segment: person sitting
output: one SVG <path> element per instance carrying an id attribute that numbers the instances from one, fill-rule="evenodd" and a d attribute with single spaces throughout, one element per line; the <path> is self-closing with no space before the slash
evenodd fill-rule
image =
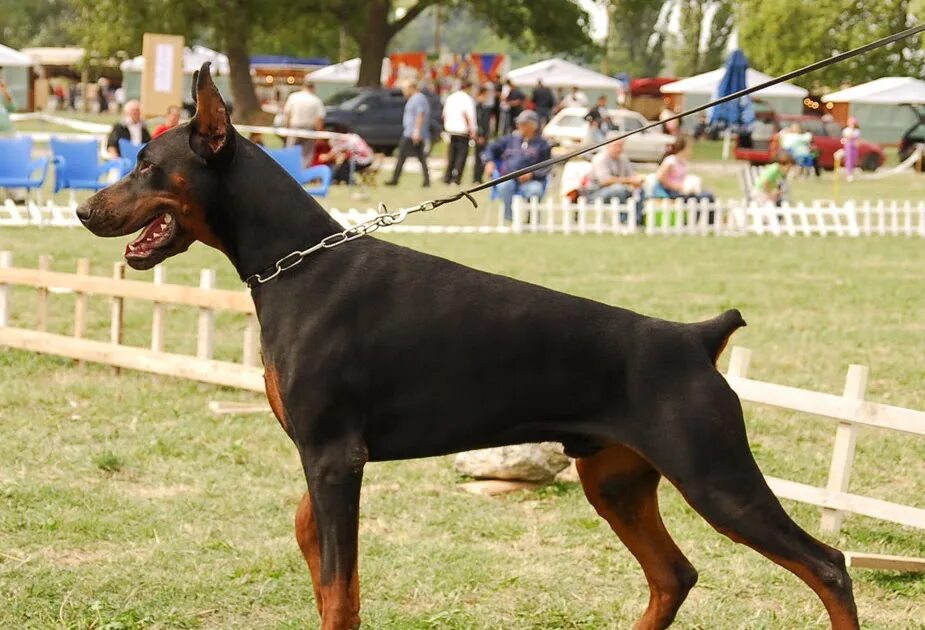
<path id="1" fill-rule="evenodd" d="M 623 153 L 625 140 L 617 140 L 612 142 L 594 156 L 591 162 L 591 188 L 588 196 L 590 200 L 601 200 L 605 203 L 609 203 L 613 199 L 618 199 L 620 203 L 625 203 L 640 191 L 645 177 L 635 174 L 633 165 Z"/>
<path id="2" fill-rule="evenodd" d="M 119 146 L 119 139 L 127 140 L 136 145 L 144 144 L 151 140 L 151 136 L 142 119 L 141 104 L 136 100 L 129 100 L 123 107 L 124 118 L 114 125 L 107 139 L 107 151 L 111 157 L 121 157 Z"/>
<path id="3" fill-rule="evenodd" d="M 772 204 L 778 207 L 782 202 L 784 193 L 783 186 L 787 176 L 795 162 L 792 155 L 786 151 L 782 150 L 777 153 L 776 161 L 764 167 L 755 182 L 752 197 L 753 201 L 761 205 Z"/>
<path id="4" fill-rule="evenodd" d="M 692 145 L 683 137 L 679 137 L 669 148 L 655 172 L 655 184 L 651 195 L 656 198 L 680 199 L 703 199 L 714 202 L 714 195 L 706 190 L 698 192 L 685 187 L 685 180 L 688 176 L 688 165 L 692 150 Z"/>
<path id="5" fill-rule="evenodd" d="M 6 84 L 0 78 L 0 133 L 5 132 L 9 132 L 13 130 L 13 126 L 8 114 L 16 112 L 16 107 Z"/>
<path id="6" fill-rule="evenodd" d="M 812 166 L 817 176 L 819 176 L 821 172 L 816 153 L 812 147 L 813 137 L 810 132 L 803 132 L 799 123 L 795 122 L 787 128 L 780 131 L 778 135 L 778 144 L 779 148 L 790 153 L 797 165 L 805 167 Z"/>
<path id="7" fill-rule="evenodd" d="M 156 138 L 165 133 L 179 124 L 181 110 L 179 106 L 173 105 L 168 107 L 164 123 L 155 128 L 154 132 L 152 134 L 152 139 Z"/>
<path id="8" fill-rule="evenodd" d="M 503 175 L 538 164 L 550 158 L 551 152 L 550 145 L 539 133 L 539 117 L 535 111 L 523 110 L 515 120 L 517 129 L 515 133 L 502 137 L 489 144 L 484 153 L 485 171 L 492 177 Z M 504 220 L 512 221 L 513 196 L 518 195 L 527 198 L 541 198 L 545 190 L 545 181 L 550 169 L 544 168 L 502 183 L 498 185 L 498 193 L 504 204 Z"/>
<path id="9" fill-rule="evenodd" d="M 358 135 L 354 133 L 348 133 L 335 136 L 331 139 L 329 151 L 318 155 L 318 159 L 321 164 L 325 164 L 331 167 L 333 171 L 333 183 L 339 183 L 352 184 L 352 175 L 368 168 L 374 162 L 374 152 L 366 142 Z"/>

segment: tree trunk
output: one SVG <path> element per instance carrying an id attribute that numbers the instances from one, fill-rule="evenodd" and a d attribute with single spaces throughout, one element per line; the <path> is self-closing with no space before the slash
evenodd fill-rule
<path id="1" fill-rule="evenodd" d="M 389 23 L 389 0 L 370 0 L 367 20 L 358 42 L 359 46 L 361 63 L 357 85 L 363 87 L 379 87 L 380 83 L 383 60 L 385 56 L 388 44 L 394 34 Z"/>
<path id="2" fill-rule="evenodd" d="M 261 110 L 250 73 L 249 55 L 245 38 L 234 40 L 229 36 L 227 43 L 226 52 L 229 59 L 231 92 L 232 92 L 234 121 L 243 123 L 252 122 L 258 116 Z"/>

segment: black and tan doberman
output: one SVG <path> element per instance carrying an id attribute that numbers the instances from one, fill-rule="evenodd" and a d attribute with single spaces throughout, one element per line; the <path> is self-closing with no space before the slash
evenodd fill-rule
<path id="1" fill-rule="evenodd" d="M 735 309 L 706 322 L 688 324 L 665 321 L 477 270 L 370 237 L 321 251 L 252 291 L 261 327 L 267 394 L 273 410 L 301 456 L 308 488 L 296 514 L 296 538 L 309 567 L 323 630 L 345 630 L 359 627 L 358 526 L 361 483 L 366 462 L 426 457 L 480 448 L 541 441 L 561 442 L 576 462 L 587 498 L 639 561 L 650 587 L 650 600 L 637 628 L 667 628 L 698 575 L 667 532 L 658 512 L 657 486 L 664 476 L 713 527 L 795 573 L 818 594 L 837 630 L 859 628 L 851 582 L 841 553 L 811 537 L 790 519 L 769 489 L 749 450 L 740 402 L 714 365 L 730 335 L 745 322 Z M 142 232 L 124 251 L 130 266 L 145 270 L 199 241 L 225 252 L 243 279 L 273 266 L 276 261 L 343 229 L 259 147 L 245 140 L 232 127 L 222 99 L 205 65 L 194 83 L 198 108 L 195 118 L 146 145 L 132 174 L 91 197 L 77 212 L 92 233 L 109 237 Z"/>

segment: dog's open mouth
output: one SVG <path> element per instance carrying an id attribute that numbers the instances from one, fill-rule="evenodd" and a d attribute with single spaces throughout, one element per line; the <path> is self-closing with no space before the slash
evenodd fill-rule
<path id="1" fill-rule="evenodd" d="M 155 217 L 144 227 L 140 235 L 126 246 L 124 256 L 131 266 L 148 262 L 155 264 L 165 257 L 167 248 L 171 245 L 178 232 L 176 219 L 168 212 Z"/>

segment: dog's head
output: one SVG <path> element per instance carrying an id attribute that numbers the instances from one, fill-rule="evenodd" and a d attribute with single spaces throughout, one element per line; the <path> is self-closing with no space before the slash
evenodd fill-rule
<path id="1" fill-rule="evenodd" d="M 193 97 L 197 106 L 196 114 L 188 124 L 174 128 L 146 145 L 139 154 L 136 166 L 125 178 L 93 195 L 78 208 L 77 213 L 82 223 L 97 236 L 110 237 L 123 236 L 141 230 L 141 234 L 125 247 L 125 260 L 134 269 L 149 269 L 169 257 L 186 251 L 196 239 L 219 249 L 225 249 L 207 219 L 207 210 L 214 201 L 222 183 L 223 170 L 234 157 L 236 138 L 225 104 L 212 79 L 207 61 L 193 78 Z"/>

